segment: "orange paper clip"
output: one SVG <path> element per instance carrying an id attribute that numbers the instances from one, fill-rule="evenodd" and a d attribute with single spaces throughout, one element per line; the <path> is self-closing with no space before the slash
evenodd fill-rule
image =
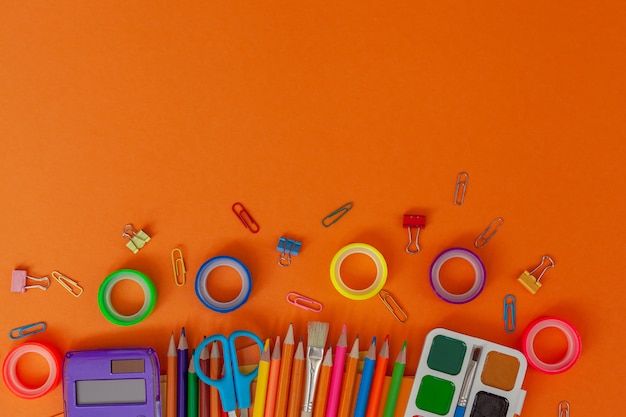
<path id="1" fill-rule="evenodd" d="M 321 312 L 323 308 L 323 305 L 317 301 L 302 295 L 295 292 L 289 292 L 286 297 L 287 302 L 293 305 L 301 308 L 308 311 L 317 312 Z"/>
<path id="2" fill-rule="evenodd" d="M 253 233 L 257 233 L 260 229 L 260 227 L 258 224 L 241 203 L 237 202 L 233 204 L 232 209 L 233 211 L 243 224 L 248 229 Z"/>

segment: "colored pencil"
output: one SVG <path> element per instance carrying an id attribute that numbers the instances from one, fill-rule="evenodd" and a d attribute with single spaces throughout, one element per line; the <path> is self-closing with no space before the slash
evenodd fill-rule
<path id="1" fill-rule="evenodd" d="M 264 413 L 267 393 L 267 388 L 269 375 L 270 359 L 270 354 L 269 339 L 267 339 L 259 361 L 258 370 L 256 381 L 255 395 L 253 405 L 253 417 L 263 417 Z"/>
<path id="2" fill-rule="evenodd" d="M 275 408 L 277 391 L 278 385 L 281 360 L 281 353 L 280 336 L 277 336 L 270 362 L 270 366 L 267 392 L 266 399 L 266 404 L 264 413 L 264 417 L 273 417 Z"/>
<path id="3" fill-rule="evenodd" d="M 316 394 L 317 384 L 324 357 L 324 350 L 329 329 L 329 323 L 312 321 L 308 323 L 307 351 L 305 369 L 305 382 L 302 400 L 301 417 L 311 417 Z"/>
<path id="4" fill-rule="evenodd" d="M 199 407 L 199 392 L 198 377 L 195 370 L 194 364 L 193 353 L 192 353 L 188 369 L 187 380 L 188 378 L 188 391 L 187 414 L 188 417 L 198 417 Z"/>
<path id="5" fill-rule="evenodd" d="M 184 326 L 181 331 L 177 352 L 178 379 L 177 380 L 178 385 L 177 394 L 177 417 L 187 417 L 187 400 L 188 392 L 187 390 L 188 386 L 187 373 L 189 357 L 188 346 Z"/>
<path id="6" fill-rule="evenodd" d="M 305 367 L 305 360 L 303 342 L 301 338 L 295 351 L 293 362 L 290 385 L 288 406 L 287 413 L 287 417 L 299 417 L 302 403 L 303 386 Z"/>
<path id="7" fill-rule="evenodd" d="M 377 417 L 383 385 L 385 379 L 389 357 L 389 349 L 388 336 L 387 336 L 381 348 L 376 362 L 369 395 L 369 399 L 367 403 L 366 413 L 366 417 Z"/>
<path id="8" fill-rule="evenodd" d="M 219 379 L 221 375 L 221 358 L 217 342 L 213 342 L 212 344 L 209 361 L 209 379 Z M 219 393 L 216 387 L 210 386 L 209 392 L 210 394 L 210 417 L 221 417 L 222 412 L 221 409 L 221 404 L 219 398 Z"/>
<path id="9" fill-rule="evenodd" d="M 324 357 L 321 368 L 313 410 L 313 417 L 324 417 L 326 411 L 330 381 L 333 368 L 332 348 L 329 347 Z"/>
<path id="10" fill-rule="evenodd" d="M 294 353 L 294 344 L 293 325 L 290 324 L 283 344 L 282 357 L 280 367 L 278 388 L 276 397 L 274 417 L 285 417 L 287 414 L 291 373 Z"/>
<path id="11" fill-rule="evenodd" d="M 174 334 L 172 331 L 167 356 L 167 382 L 166 405 L 166 417 L 176 417 L 177 403 L 177 354 Z"/>
<path id="12" fill-rule="evenodd" d="M 406 365 L 406 342 L 404 342 L 401 350 L 397 357 L 395 362 L 384 410 L 383 413 L 383 417 L 394 417 L 399 393 Z"/>
<path id="13" fill-rule="evenodd" d="M 342 382 L 347 351 L 347 337 L 346 326 L 344 323 L 335 351 L 334 361 L 328 396 L 326 411 L 326 417 L 336 417 L 338 409 Z"/>
<path id="14" fill-rule="evenodd" d="M 374 337 L 371 343 L 364 361 L 363 370 L 362 369 L 361 379 L 357 395 L 353 417 L 365 417 L 366 410 L 368 401 L 376 363 L 376 337 Z"/>
<path id="15" fill-rule="evenodd" d="M 338 410 L 337 417 L 349 417 L 352 407 L 354 389 L 357 370 L 359 357 L 359 336 L 357 335 L 347 359 L 342 385 L 341 393 Z"/>
<path id="16" fill-rule="evenodd" d="M 209 402 L 210 394 L 209 385 L 199 380 L 199 417 L 209 417 L 209 408 L 210 400 Z M 209 349 L 207 344 L 205 347 L 200 353 L 200 366 L 202 371 L 204 375 L 209 376 Z"/>

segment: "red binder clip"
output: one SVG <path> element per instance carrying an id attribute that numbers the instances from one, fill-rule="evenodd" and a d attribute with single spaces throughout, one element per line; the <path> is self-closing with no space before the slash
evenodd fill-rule
<path id="1" fill-rule="evenodd" d="M 410 254 L 418 254 L 421 250 L 418 241 L 420 229 L 425 227 L 425 216 L 421 215 L 413 215 L 405 214 L 403 217 L 403 227 L 407 228 L 408 232 L 409 241 L 407 247 L 406 245 L 405 251 Z M 411 229 L 412 227 L 416 229 L 415 235 L 415 239 L 413 239 Z M 411 250 L 411 246 L 415 246 L 415 250 Z"/>

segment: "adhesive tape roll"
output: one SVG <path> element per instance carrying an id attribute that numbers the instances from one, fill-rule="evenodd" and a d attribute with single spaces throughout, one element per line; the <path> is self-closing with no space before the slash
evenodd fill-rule
<path id="1" fill-rule="evenodd" d="M 195 290 L 199 299 L 205 306 L 214 311 L 222 313 L 232 312 L 242 306 L 248 300 L 251 290 L 251 276 L 247 267 L 240 261 L 235 258 L 227 256 L 217 256 L 206 261 L 198 271 L 195 283 Z M 241 279 L 241 291 L 233 300 L 226 302 L 221 302 L 212 297 L 207 290 L 207 283 L 209 274 L 215 269 L 222 266 L 230 267 L 235 270 L 239 275 Z"/>
<path id="2" fill-rule="evenodd" d="M 486 278 L 486 274 L 484 266 L 480 258 L 471 251 L 461 248 L 452 248 L 440 253 L 431 266 L 430 275 L 431 286 L 437 295 L 442 299 L 450 303 L 459 304 L 469 302 L 478 296 L 483 290 Z M 474 282 L 472 286 L 467 292 L 459 294 L 449 292 L 442 286 L 440 278 L 440 272 L 444 263 L 453 258 L 459 258 L 468 262 L 472 267 L 474 271 Z"/>
<path id="3" fill-rule="evenodd" d="M 104 317 L 111 322 L 118 325 L 127 326 L 133 325 L 138 323 L 145 319 L 153 310 L 155 306 L 157 297 L 156 289 L 152 281 L 144 274 L 138 271 L 127 269 L 123 269 L 114 272 L 104 279 L 99 289 L 98 296 L 98 301 L 99 307 Z M 111 294 L 114 286 L 124 280 L 135 281 L 141 288 L 144 294 L 144 302 L 140 310 L 133 314 L 129 315 L 124 315 L 118 312 L 111 303 Z"/>
<path id="4" fill-rule="evenodd" d="M 58 385 L 61 377 L 61 358 L 57 350 L 51 346 L 43 343 L 29 342 L 21 345 L 11 351 L 4 360 L 3 367 L 3 378 L 8 389 L 15 395 L 25 399 L 33 399 L 38 398 L 48 393 Z M 46 361 L 49 367 L 49 374 L 46 380 L 41 386 L 33 388 L 27 386 L 22 382 L 17 374 L 17 368 L 18 362 L 24 355 L 30 353 L 34 353 L 42 356 Z"/>
<path id="5" fill-rule="evenodd" d="M 554 374 L 561 373 L 571 368 L 576 362 L 580 355 L 582 347 L 581 339 L 576 329 L 569 323 L 561 319 L 553 317 L 543 317 L 534 321 L 528 325 L 524 332 L 522 340 L 522 349 L 530 365 L 542 372 L 549 374 Z M 539 332 L 547 328 L 555 328 L 561 331 L 565 335 L 567 342 L 567 350 L 563 358 L 559 361 L 555 363 L 548 363 L 540 360 L 534 349 L 534 341 Z"/>
<path id="6" fill-rule="evenodd" d="M 347 298 L 355 300 L 363 300 L 368 299 L 378 294 L 385 284 L 388 273 L 387 264 L 382 254 L 375 247 L 362 243 L 354 243 L 343 247 L 336 253 L 332 260 L 330 267 L 330 272 L 331 282 L 340 294 Z M 375 280 L 367 288 L 361 289 L 354 289 L 347 286 L 342 279 L 340 272 L 341 265 L 346 258 L 354 254 L 364 254 L 371 258 L 374 262 L 376 266 L 377 272 Z"/>

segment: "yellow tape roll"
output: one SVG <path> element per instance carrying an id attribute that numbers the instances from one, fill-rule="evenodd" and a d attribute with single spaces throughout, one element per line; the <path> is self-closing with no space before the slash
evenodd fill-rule
<path id="1" fill-rule="evenodd" d="M 355 300 L 364 300 L 372 297 L 379 293 L 385 284 L 388 273 L 387 264 L 383 256 L 377 249 L 370 245 L 362 243 L 354 243 L 343 247 L 336 253 L 332 260 L 330 267 L 330 272 L 331 282 L 340 294 L 347 298 Z M 370 257 L 374 261 L 377 271 L 376 277 L 373 283 L 365 289 L 354 289 L 347 286 L 343 281 L 341 277 L 340 270 L 342 262 L 349 256 L 354 254 L 363 254 Z"/>

